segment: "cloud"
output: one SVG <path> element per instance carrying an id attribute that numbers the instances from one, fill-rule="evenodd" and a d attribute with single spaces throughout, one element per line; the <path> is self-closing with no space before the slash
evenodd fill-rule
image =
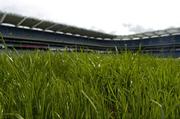
<path id="1" fill-rule="evenodd" d="M 6 2 L 3 2 L 3 0 L 0 0 L 0 3 L 4 3 L 2 4 L 0 4 L 0 11 L 5 12 L 17 14 L 25 16 L 38 18 L 45 19 L 46 19 L 46 15 L 45 12 L 42 11 L 40 7 L 34 6 L 31 4 L 26 3 L 21 1 L 22 0 L 6 0 Z"/>
<path id="2" fill-rule="evenodd" d="M 140 25 L 127 24 L 123 24 L 123 27 L 127 28 L 129 32 L 135 33 L 139 33 L 151 31 L 155 30 L 152 28 L 146 28 Z"/>
<path id="3" fill-rule="evenodd" d="M 179 8 L 180 0 L 165 0 L 133 0 L 135 1 L 129 0 L 0 0 L 0 10 L 18 14 L 25 16 L 33 17 L 70 25 L 71 25 L 83 28 L 101 31 L 118 35 L 125 35 L 142 32 L 163 29 L 165 29 L 171 26 L 176 27 L 180 27 L 180 14 L 177 13 L 180 11 L 180 6 Z M 123 24 L 127 22 L 129 24 Z"/>

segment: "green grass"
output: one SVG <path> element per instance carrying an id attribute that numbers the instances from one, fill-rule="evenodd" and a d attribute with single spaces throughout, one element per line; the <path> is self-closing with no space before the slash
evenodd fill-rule
<path id="1" fill-rule="evenodd" d="M 38 52 L 22 53 L 0 53 L 0 119 L 79 119 L 156 119 L 180 119 L 180 62 L 178 59 L 168 58 L 157 58 L 150 56 L 144 56 L 136 54 L 127 53 L 121 54 L 105 54 L 85 53 Z"/>

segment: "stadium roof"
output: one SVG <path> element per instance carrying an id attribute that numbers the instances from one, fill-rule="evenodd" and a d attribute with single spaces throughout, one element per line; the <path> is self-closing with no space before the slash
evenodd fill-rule
<path id="1" fill-rule="evenodd" d="M 44 20 L 34 18 L 30 17 L 23 16 L 9 13 L 5 13 L 0 11 L 0 25 L 12 25 L 16 27 L 21 27 L 25 28 L 36 29 L 41 30 L 54 32 L 63 34 L 72 35 L 79 37 L 91 38 L 109 40 L 132 40 L 148 38 L 159 37 L 175 35 L 180 34 L 180 28 L 173 28 L 162 30 L 155 31 L 149 32 L 140 33 L 129 35 L 121 35 L 117 36 L 117 35 L 108 34 L 96 31 L 80 28 L 73 26 L 62 24 Z"/>
<path id="2" fill-rule="evenodd" d="M 76 27 L 74 26 L 67 25 L 53 22 L 39 19 L 24 16 L 8 13 L 0 12 L 0 24 L 8 24 L 13 25 L 17 27 L 27 27 L 31 29 L 38 29 L 42 30 L 47 31 L 59 32 L 63 34 L 74 35 L 74 36 L 94 38 L 105 39 L 112 39 L 116 37 L 115 35 L 108 34 L 96 31 L 90 30 L 85 29 Z"/>
<path id="3" fill-rule="evenodd" d="M 170 36 L 175 35 L 179 35 L 180 33 L 180 28 L 168 28 L 170 29 L 160 30 L 149 32 L 140 33 L 129 35 L 121 35 L 116 37 L 115 39 L 120 40 L 130 40 L 141 39 L 148 38 L 159 37 Z"/>

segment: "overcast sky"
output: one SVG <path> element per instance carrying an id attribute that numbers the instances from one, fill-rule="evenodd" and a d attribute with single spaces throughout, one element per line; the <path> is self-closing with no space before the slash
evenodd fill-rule
<path id="1" fill-rule="evenodd" d="M 180 27 L 180 15 L 179 13 L 180 9 L 179 4 L 180 6 L 180 0 L 0 0 L 0 10 L 8 12 L 15 13 L 27 16 L 54 21 L 54 22 L 63 23 L 88 29 L 96 30 L 119 35 L 129 34 L 147 31 L 162 29 L 173 27 Z"/>

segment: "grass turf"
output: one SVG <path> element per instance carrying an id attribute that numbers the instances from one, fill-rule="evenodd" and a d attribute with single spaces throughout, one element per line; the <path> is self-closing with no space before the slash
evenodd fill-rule
<path id="1" fill-rule="evenodd" d="M 180 61 L 176 59 L 168 58 L 165 59 L 128 53 L 120 54 L 100 54 L 90 53 L 42 52 L 21 53 L 0 53 L 0 119 L 61 119 L 112 119 L 156 119 L 165 118 L 180 119 Z"/>

